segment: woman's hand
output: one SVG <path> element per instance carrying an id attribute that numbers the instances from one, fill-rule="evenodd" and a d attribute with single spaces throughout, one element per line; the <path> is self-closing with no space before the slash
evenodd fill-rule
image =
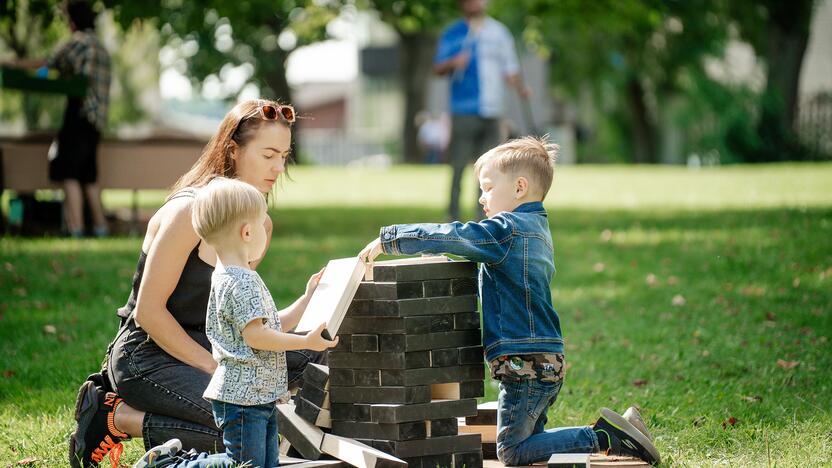
<path id="1" fill-rule="evenodd" d="M 366 263 L 373 262 L 376 257 L 380 255 L 383 251 L 380 239 L 376 238 L 365 246 L 365 247 L 358 255 L 359 259 Z"/>
<path id="2" fill-rule="evenodd" d="M 322 337 L 322 333 L 327 323 L 321 323 L 316 329 L 307 333 L 306 337 L 307 349 L 318 351 L 323 351 L 337 345 L 339 341 L 339 337 L 336 336 L 334 340 L 328 340 Z"/>
<path id="3" fill-rule="evenodd" d="M 318 272 L 312 275 L 308 281 L 306 288 L 305 294 L 307 297 L 311 297 L 318 285 L 326 268 L 325 266 Z"/>

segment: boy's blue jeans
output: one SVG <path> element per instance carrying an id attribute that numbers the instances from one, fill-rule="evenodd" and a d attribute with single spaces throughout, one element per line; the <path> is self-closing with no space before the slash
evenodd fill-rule
<path id="1" fill-rule="evenodd" d="M 155 466 L 162 466 L 176 468 L 219 468 L 234 467 L 244 463 L 251 467 L 272 468 L 277 467 L 279 462 L 277 413 L 275 403 L 252 406 L 244 406 L 218 401 L 211 401 L 217 425 L 222 431 L 226 453 L 211 454 L 191 452 L 181 453 L 164 461 L 160 460 Z"/>
<path id="2" fill-rule="evenodd" d="M 498 402 L 497 451 L 498 459 L 508 466 L 522 466 L 546 460 L 554 453 L 593 453 L 599 450 L 597 437 L 590 427 L 572 427 L 543 430 L 547 422 L 547 411 L 556 400 L 563 382 L 552 383 L 539 381 L 533 378 L 517 381 L 501 381 Z"/>

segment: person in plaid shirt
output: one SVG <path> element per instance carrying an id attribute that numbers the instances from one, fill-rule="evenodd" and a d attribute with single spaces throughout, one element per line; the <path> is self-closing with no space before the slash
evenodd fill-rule
<path id="1" fill-rule="evenodd" d="M 106 236 L 108 231 L 101 199 L 100 189 L 97 183 L 97 150 L 101 132 L 106 127 L 111 75 L 111 63 L 109 55 L 95 34 L 95 14 L 86 0 L 68 0 L 64 7 L 73 33 L 71 39 L 59 48 L 46 62 L 47 67 L 58 69 L 63 74 L 83 75 L 90 81 L 84 98 L 68 97 L 62 126 L 50 152 L 49 178 L 54 181 L 62 182 L 65 196 L 65 216 L 69 235 L 79 238 L 83 233 L 83 195 L 85 194 L 90 207 L 96 237 Z"/>

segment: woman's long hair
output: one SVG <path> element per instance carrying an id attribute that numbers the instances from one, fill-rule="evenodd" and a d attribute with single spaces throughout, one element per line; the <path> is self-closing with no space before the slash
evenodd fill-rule
<path id="1" fill-rule="evenodd" d="M 185 187 L 201 187 L 205 185 L 217 176 L 232 178 L 236 176 L 234 161 L 231 156 L 234 142 L 239 149 L 246 145 L 256 133 L 260 126 L 266 123 L 272 123 L 291 127 L 290 123 L 280 118 L 267 121 L 262 119 L 258 111 L 259 106 L 266 105 L 280 106 L 279 103 L 262 99 L 244 101 L 233 107 L 222 120 L 218 129 L 205 147 L 200 157 L 187 173 L 181 176 L 171 189 L 168 199 L 174 194 Z"/>

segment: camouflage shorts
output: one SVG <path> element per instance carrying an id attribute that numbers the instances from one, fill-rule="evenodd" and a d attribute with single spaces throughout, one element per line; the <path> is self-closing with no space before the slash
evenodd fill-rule
<path id="1" fill-rule="evenodd" d="M 544 382 L 558 382 L 563 379 L 565 371 L 565 356 L 561 353 L 541 353 L 507 356 L 501 356 L 490 362 L 491 376 L 496 380 L 507 380 L 514 381 L 528 379 L 534 379 Z"/>

